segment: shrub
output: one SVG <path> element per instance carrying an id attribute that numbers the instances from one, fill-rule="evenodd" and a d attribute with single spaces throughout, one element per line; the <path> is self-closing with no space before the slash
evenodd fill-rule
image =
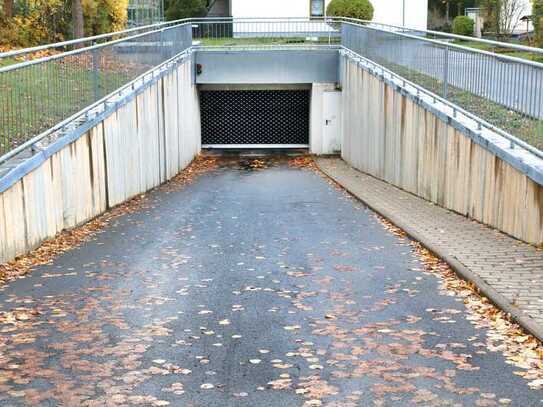
<path id="1" fill-rule="evenodd" d="M 39 15 L 33 13 L 26 17 L 22 16 L 16 16 L 10 19 L 4 19 L 4 22 L 0 17 L 0 45 L 16 48 L 27 47 L 45 43 L 53 42 L 59 39 L 62 40 L 63 38 L 57 35 L 41 20 Z"/>
<path id="2" fill-rule="evenodd" d="M 202 0 L 172 0 L 166 12 L 166 20 L 174 20 L 186 18 L 203 17 L 207 15 L 207 10 Z"/>
<path id="3" fill-rule="evenodd" d="M 107 28 L 111 31 L 118 31 L 122 30 L 126 28 L 127 20 L 128 17 L 127 14 L 129 0 L 104 0 L 105 10 L 106 10 L 110 20 L 110 26 Z"/>
<path id="4" fill-rule="evenodd" d="M 327 8 L 327 16 L 347 17 L 369 21 L 373 19 L 374 9 L 372 3 L 368 0 L 332 0 L 329 4 Z"/>
<path id="5" fill-rule="evenodd" d="M 470 18 L 466 16 L 457 16 L 453 21 L 453 33 L 459 35 L 468 36 L 472 36 L 474 32 L 474 21 Z"/>

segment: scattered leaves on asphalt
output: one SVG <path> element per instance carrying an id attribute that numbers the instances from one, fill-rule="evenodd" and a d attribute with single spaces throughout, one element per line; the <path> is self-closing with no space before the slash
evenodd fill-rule
<path id="1" fill-rule="evenodd" d="M 51 263 L 56 257 L 79 246 L 93 237 L 105 228 L 116 218 L 144 209 L 148 205 L 147 194 L 138 195 L 130 200 L 113 208 L 105 213 L 81 226 L 59 233 L 55 238 L 45 241 L 36 249 L 8 263 L 0 264 L 0 285 L 25 275 L 35 267 Z M 196 177 L 216 167 L 216 159 L 211 157 L 198 156 L 188 167 L 166 183 L 157 188 L 161 191 L 169 192 L 176 190 L 185 185 L 194 181 Z"/>
<path id="2" fill-rule="evenodd" d="M 129 405 L 153 406 L 190 405 L 201 396 L 203 401 L 229 398 L 232 405 L 264 405 L 262 400 L 279 400 L 285 405 L 344 407 L 367 405 L 465 405 L 486 406 L 509 405 L 520 383 L 524 392 L 535 392 L 543 386 L 542 346 L 478 293 L 474 286 L 458 278 L 449 267 L 392 225 L 368 211 L 330 182 L 326 186 L 314 174 L 298 169 L 316 169 L 310 158 L 248 160 L 249 168 L 233 161 L 201 158 L 171 182 L 161 187 L 160 199 L 208 171 L 202 194 L 209 202 L 162 203 L 149 194 L 118 215 L 126 214 L 124 228 L 112 221 L 115 208 L 92 231 L 43 255 L 44 263 L 28 259 L 29 267 L 46 264 L 42 273 L 28 277 L 28 290 L 21 292 L 5 287 L 0 307 L 0 405 L 75 405 L 80 406 Z M 289 180 L 300 177 L 309 184 L 308 191 L 288 191 L 294 198 L 282 199 L 277 189 L 251 203 L 257 207 L 255 220 L 244 217 L 249 208 L 236 196 L 226 199 L 224 179 L 240 175 L 247 194 L 265 178 L 285 171 Z M 55 255 L 75 247 L 93 236 L 102 244 L 98 231 L 105 229 L 127 243 L 126 252 L 109 253 L 107 245 L 90 257 L 75 256 L 51 263 Z M 508 386 L 488 385 L 496 377 Z M 145 225 L 137 216 L 128 216 L 137 211 L 146 217 Z M 495 371 L 484 370 L 488 365 L 501 367 Z"/>

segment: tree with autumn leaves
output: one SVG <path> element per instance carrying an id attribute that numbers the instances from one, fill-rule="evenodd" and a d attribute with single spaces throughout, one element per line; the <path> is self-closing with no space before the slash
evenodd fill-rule
<path id="1" fill-rule="evenodd" d="M 0 15 L 0 45 L 15 47 L 21 47 L 81 37 L 119 30 L 126 27 L 128 0 L 3 0 Z"/>

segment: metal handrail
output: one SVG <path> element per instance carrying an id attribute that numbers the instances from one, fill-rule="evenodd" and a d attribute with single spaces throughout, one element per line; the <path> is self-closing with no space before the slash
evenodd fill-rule
<path id="1" fill-rule="evenodd" d="M 162 23 L 158 23 L 145 26 L 137 27 L 125 30 L 97 35 L 88 37 L 43 45 L 32 47 L 3 52 L 0 53 L 0 60 L 6 58 L 16 57 L 41 51 L 58 48 L 90 42 L 92 42 L 116 36 L 158 27 L 172 25 L 178 25 L 184 22 L 190 22 L 190 19 L 181 19 Z M 145 34 L 151 32 L 146 30 Z"/>
<path id="2" fill-rule="evenodd" d="M 453 112 L 477 112 L 463 115 L 509 140 L 512 146 L 519 146 L 541 157 L 540 151 L 543 140 L 543 63 L 471 48 L 437 39 L 431 39 L 401 30 L 384 30 L 372 24 L 365 24 L 359 21 L 353 22 L 344 21 L 344 40 L 342 45 L 348 49 L 395 74 L 417 84 L 417 89 L 424 89 L 431 93 L 441 92 L 441 99 L 448 101 L 447 105 L 453 106 Z M 532 147 L 529 143 L 535 143 Z"/>
<path id="3" fill-rule="evenodd" d="M 56 48 L 110 38 L 113 40 L 18 63 L 0 68 L 0 74 L 84 53 L 98 52 L 102 48 L 148 36 L 155 38 L 151 41 L 162 41 L 162 33 L 188 25 L 195 27 L 199 24 L 244 23 L 271 23 L 273 29 L 275 23 L 307 23 L 344 24 L 373 32 L 378 32 L 411 41 L 418 41 L 432 45 L 434 49 L 453 50 L 479 55 L 481 59 L 490 57 L 499 62 L 509 62 L 522 65 L 519 69 L 534 69 L 538 72 L 543 72 L 543 63 L 523 59 L 507 55 L 502 55 L 480 49 L 476 49 L 434 38 L 427 38 L 416 33 L 426 33 L 441 37 L 481 42 L 520 51 L 527 51 L 543 55 L 543 49 L 529 47 L 438 32 L 426 30 L 410 29 L 403 27 L 341 17 L 337 18 L 324 17 L 315 19 L 300 17 L 283 18 L 279 17 L 257 18 L 212 17 L 206 18 L 183 19 L 165 23 L 160 23 L 102 35 L 8 52 L 0 54 L 0 59 L 9 56 L 24 55 L 43 50 Z M 371 52 L 366 56 L 366 51 L 360 52 L 348 49 L 359 57 L 368 60 L 375 66 L 379 67 L 421 91 L 448 106 L 472 120 L 478 125 L 491 130 L 509 140 L 512 145 L 519 146 L 542 158 L 543 153 L 536 148 L 526 143 L 503 129 L 464 109 L 448 98 L 445 90 L 445 97 L 438 96 L 427 88 L 408 81 L 402 73 L 396 73 L 369 59 Z M 190 52 L 194 49 L 212 50 L 217 49 L 235 50 L 274 49 L 292 49 L 309 46 L 284 44 L 280 45 L 257 44 L 253 45 L 202 45 L 190 44 L 190 29 L 188 34 L 186 51 Z M 81 115 L 76 113 L 50 129 L 26 141 L 0 158 L 0 163 L 31 147 L 47 136 Z M 542 99 L 537 97 L 537 93 L 526 91 L 532 105 L 535 101 L 537 114 L 537 101 Z M 326 45 L 312 44 L 311 48 L 329 48 L 332 44 Z M 124 35 L 136 32 L 136 34 L 118 39 L 112 39 L 118 35 Z M 87 111 L 100 103 L 101 99 L 83 110 Z M 275 32 L 263 30 L 262 37 L 268 36 Z M 113 92 L 114 95 L 126 88 L 126 85 Z M 516 109 L 516 100 L 512 100 L 511 108 Z M 485 95 L 487 99 L 496 102 L 491 96 Z M 152 68 L 149 72 L 154 71 L 159 64 Z M 153 37 L 157 33 L 161 33 L 160 37 Z M 392 28 L 387 30 L 378 26 Z M 137 32 L 142 30 L 149 30 L 142 33 Z M 349 50 L 342 45 L 340 48 Z"/>
<path id="4" fill-rule="evenodd" d="M 54 60 L 95 50 L 142 37 L 155 33 L 162 32 L 180 27 L 189 23 L 180 23 L 172 26 L 151 31 L 147 31 L 143 33 L 100 44 L 97 44 L 86 47 L 60 53 L 44 57 L 9 65 L 4 67 L 0 67 L 0 73 L 8 72 L 33 65 L 35 65 Z"/>
<path id="5" fill-rule="evenodd" d="M 58 123 L 52 127 L 30 139 L 14 149 L 0 156 L 0 164 L 1 164 L 18 155 L 28 148 L 31 148 L 44 139 L 56 132 L 61 130 L 79 118 L 87 114 L 98 107 L 105 104 L 111 99 L 117 96 L 121 95 L 129 89 L 134 89 L 135 84 L 143 80 L 144 81 L 149 75 L 153 76 L 155 72 L 160 71 L 164 67 L 188 54 L 192 52 L 190 48 L 156 66 L 151 70 L 140 75 L 128 83 L 105 96 L 101 99 L 95 102 Z"/>
<path id="6" fill-rule="evenodd" d="M 107 94 L 123 86 L 134 78 L 152 69 L 171 57 L 183 51 L 191 48 L 191 26 L 187 21 L 176 25 L 157 24 L 150 26 L 156 29 L 110 41 L 92 45 L 0 67 L 0 89 L 5 90 L 2 94 L 2 104 L 0 112 L 0 153 L 10 153 L 15 149 L 20 152 L 19 146 L 27 146 L 36 142 L 35 136 L 40 134 L 52 126 L 100 99 Z M 65 88 L 64 83 L 73 84 L 69 88 Z M 150 46 L 154 50 L 146 56 Z M 124 44 L 130 45 L 130 48 L 120 47 Z M 20 50 L 21 55 L 30 50 Z M 139 43 L 145 48 L 138 48 Z"/>
<path id="7" fill-rule="evenodd" d="M 518 51 L 522 51 L 539 54 L 543 55 L 543 48 L 539 48 L 515 44 L 466 36 L 436 31 L 419 29 L 375 22 L 366 20 L 344 17 L 337 17 L 336 19 L 346 22 L 351 22 L 361 24 L 365 26 L 372 25 L 392 28 L 400 30 L 407 30 L 417 32 L 424 33 L 446 38 L 462 40 L 484 44 L 491 45 L 498 47 L 507 48 Z M 468 49 L 473 50 L 473 47 Z M 424 38 L 418 37 L 420 39 Z"/>
<path id="8" fill-rule="evenodd" d="M 501 60 L 513 62 L 533 66 L 539 68 L 543 68 L 543 63 L 524 59 L 507 55 L 503 55 L 492 52 L 479 49 L 442 41 L 418 36 L 401 32 L 391 31 L 384 31 L 387 33 L 405 38 L 407 38 L 434 44 L 439 46 L 457 49 L 483 55 L 491 56 Z M 384 30 L 367 25 L 362 25 L 358 23 L 348 22 L 344 22 L 344 23 L 370 30 L 382 32 Z M 534 49 L 543 54 L 543 49 L 525 47 L 527 48 Z"/>
<path id="9" fill-rule="evenodd" d="M 49 49 L 57 48 L 94 41 L 143 30 L 148 29 L 171 25 L 178 25 L 183 23 L 228 22 L 246 22 L 287 21 L 306 21 L 343 22 L 364 25 L 365 28 L 371 28 L 384 27 L 393 28 L 397 30 L 407 30 L 414 32 L 424 33 L 451 39 L 456 39 L 501 47 L 519 51 L 523 51 L 543 55 L 543 48 L 532 47 L 515 44 L 472 37 L 429 30 L 425 30 L 375 22 L 371 21 L 346 17 L 325 17 L 316 18 L 296 17 L 246 17 L 242 18 L 226 17 L 189 18 L 160 23 L 109 33 L 67 41 L 10 51 L 0 53 L 0 59 L 19 56 Z M 448 44 L 448 45 L 461 48 L 475 52 L 495 54 L 491 52 L 462 46 L 457 44 Z M 444 42 L 416 36 L 419 40 Z M 499 55 L 498 56 L 505 58 L 509 56 Z M 410 34 L 400 33 L 404 35 Z"/>
<path id="10" fill-rule="evenodd" d="M 305 21 L 309 22 L 314 21 L 329 21 L 333 18 L 325 17 L 314 17 L 310 18 L 306 17 L 244 17 L 240 18 L 234 17 L 204 17 L 200 18 L 193 18 L 189 21 L 196 22 L 200 21 L 207 22 L 205 21 L 215 22 L 223 20 L 226 22 L 242 22 L 246 21 L 250 22 L 269 21 Z"/>

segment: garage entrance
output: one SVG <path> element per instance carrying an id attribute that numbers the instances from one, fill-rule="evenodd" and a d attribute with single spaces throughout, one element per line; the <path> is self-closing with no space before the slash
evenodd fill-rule
<path id="1" fill-rule="evenodd" d="M 202 147 L 210 148 L 309 148 L 310 110 L 310 89 L 303 88 L 285 89 L 211 89 L 201 88 L 200 93 L 200 99 L 202 134 Z"/>

